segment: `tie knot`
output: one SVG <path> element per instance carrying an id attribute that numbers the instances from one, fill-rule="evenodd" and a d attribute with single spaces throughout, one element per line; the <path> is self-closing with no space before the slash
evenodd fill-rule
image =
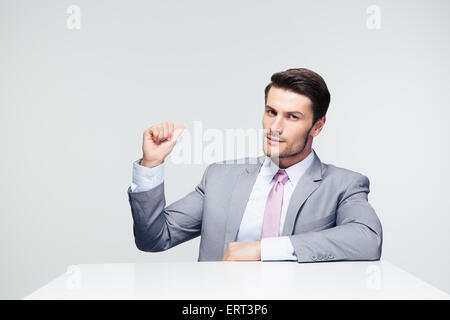
<path id="1" fill-rule="evenodd" d="M 275 175 L 274 178 L 276 182 L 281 182 L 283 185 L 289 178 L 285 170 L 284 169 L 280 169 Z"/>

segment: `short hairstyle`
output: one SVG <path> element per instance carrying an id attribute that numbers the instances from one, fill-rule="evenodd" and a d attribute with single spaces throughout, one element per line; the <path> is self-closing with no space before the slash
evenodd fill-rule
<path id="1" fill-rule="evenodd" d="M 267 103 L 268 92 L 272 86 L 283 89 L 289 90 L 307 96 L 312 102 L 313 124 L 325 115 L 328 109 L 330 101 L 330 94 L 323 78 L 318 74 L 306 68 L 296 68 L 294 69 L 289 69 L 285 71 L 274 73 L 271 78 L 271 82 L 265 87 L 265 103 Z"/>

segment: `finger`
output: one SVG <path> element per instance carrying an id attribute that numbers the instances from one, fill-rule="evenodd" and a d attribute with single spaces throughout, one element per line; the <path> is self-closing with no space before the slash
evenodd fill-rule
<path id="1" fill-rule="evenodd" d="M 159 132 L 160 130 L 160 135 L 159 137 L 160 141 L 164 141 L 165 139 L 164 127 L 164 123 L 161 123 L 160 125 Z"/>
<path id="2" fill-rule="evenodd" d="M 168 124 L 169 129 L 168 138 L 170 140 L 172 140 L 173 133 L 174 129 L 174 125 L 172 121 L 169 121 Z"/>
<path id="3" fill-rule="evenodd" d="M 164 127 L 162 123 L 158 125 L 158 131 L 159 133 L 158 138 L 158 142 L 162 142 L 164 139 Z"/>
<path id="4" fill-rule="evenodd" d="M 163 123 L 163 129 L 164 131 L 163 140 L 166 140 L 168 138 L 169 134 L 169 127 L 167 122 Z"/>
<path id="5" fill-rule="evenodd" d="M 156 127 L 152 127 L 151 130 L 153 138 L 154 143 L 155 142 L 158 142 L 159 132 L 158 128 Z"/>
<path id="6" fill-rule="evenodd" d="M 146 129 L 143 133 L 143 138 L 146 139 L 151 139 L 152 137 L 152 135 L 151 128 Z"/>

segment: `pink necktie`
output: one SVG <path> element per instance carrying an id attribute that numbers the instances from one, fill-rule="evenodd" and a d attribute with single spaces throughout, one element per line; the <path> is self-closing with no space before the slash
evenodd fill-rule
<path id="1" fill-rule="evenodd" d="M 261 238 L 272 237 L 278 237 L 279 233 L 281 213 L 282 203 L 283 200 L 284 184 L 288 179 L 287 173 L 282 168 L 275 174 L 274 178 L 275 182 L 268 195 L 265 208 L 262 230 L 261 234 Z"/>

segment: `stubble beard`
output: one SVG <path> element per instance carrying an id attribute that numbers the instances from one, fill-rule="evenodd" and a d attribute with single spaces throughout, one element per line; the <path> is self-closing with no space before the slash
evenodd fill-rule
<path id="1" fill-rule="evenodd" d="M 274 147 L 269 147 L 267 143 L 264 152 L 264 153 L 272 159 L 275 163 L 279 164 L 279 159 L 294 157 L 302 153 L 305 149 L 307 145 L 310 132 L 312 130 L 312 126 L 307 132 L 303 140 L 303 142 L 295 151 L 291 151 L 289 147 L 283 152 L 280 154 L 278 145 L 278 152 L 275 152 L 275 154 L 271 154 Z"/>

